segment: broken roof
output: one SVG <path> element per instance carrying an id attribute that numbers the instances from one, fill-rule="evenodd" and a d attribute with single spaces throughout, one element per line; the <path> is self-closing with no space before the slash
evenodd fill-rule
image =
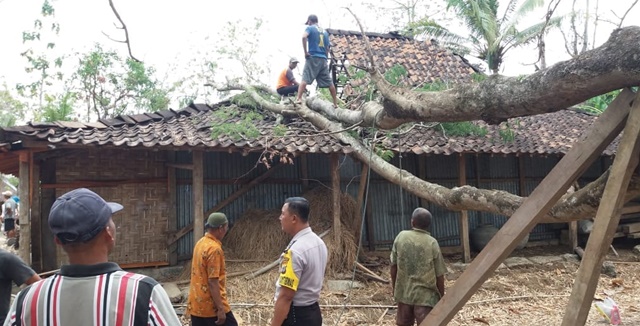
<path id="1" fill-rule="evenodd" d="M 471 81 L 471 76 L 478 71 L 462 57 L 439 45 L 433 40 L 420 41 L 395 33 L 382 34 L 378 33 L 366 33 L 373 52 L 375 62 L 383 72 L 396 65 L 401 65 L 407 70 L 408 78 L 412 85 L 437 82 L 450 83 L 459 83 Z M 327 29 L 330 36 L 332 57 L 339 60 L 344 58 L 348 59 L 351 65 L 358 67 L 366 67 L 370 66 L 366 49 L 361 32 Z"/>

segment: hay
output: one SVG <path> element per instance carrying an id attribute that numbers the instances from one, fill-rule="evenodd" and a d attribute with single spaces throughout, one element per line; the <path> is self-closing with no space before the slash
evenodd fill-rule
<path id="1" fill-rule="evenodd" d="M 281 230 L 279 219 L 280 210 L 265 210 L 251 209 L 244 212 L 227 235 L 223 241 L 227 256 L 239 259 L 276 259 L 289 242 L 290 237 Z M 340 243 L 336 245 L 333 234 L 327 235 L 324 239 L 329 252 L 328 272 L 339 272 L 351 269 L 356 256 L 357 246 L 355 235 L 360 227 L 360 220 L 356 202 L 352 197 L 346 194 L 341 194 L 341 228 Z M 331 191 L 323 187 L 318 187 L 303 194 L 310 204 L 310 224 L 315 233 L 319 234 L 332 226 L 333 222 L 333 206 L 331 202 Z"/>

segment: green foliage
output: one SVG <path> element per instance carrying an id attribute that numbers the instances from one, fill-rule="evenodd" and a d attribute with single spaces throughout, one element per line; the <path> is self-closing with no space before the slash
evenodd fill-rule
<path id="1" fill-rule="evenodd" d="M 129 58 L 123 59 L 114 51 L 105 50 L 97 43 L 92 50 L 80 55 L 79 64 L 73 76 L 73 90 L 81 95 L 85 102 L 88 109 L 87 116 L 94 114 L 102 118 L 117 116 L 123 114 L 154 111 L 166 109 L 169 103 L 168 93 L 153 76 L 155 72 L 154 68 L 146 67 L 143 62 L 138 62 Z"/>
<path id="2" fill-rule="evenodd" d="M 622 90 L 616 90 L 611 92 L 594 97 L 586 101 L 582 104 L 577 106 L 579 110 L 589 114 L 598 115 L 604 112 L 604 111 L 621 91 Z"/>
<path id="3" fill-rule="evenodd" d="M 379 145 L 376 145 L 374 148 L 374 153 L 378 156 L 384 160 L 388 162 L 394 157 L 394 153 L 392 150 L 388 149 L 385 148 Z"/>
<path id="4" fill-rule="evenodd" d="M 256 122 L 263 120 L 263 116 L 259 113 L 255 111 L 243 112 L 238 111 L 236 107 L 224 107 L 212 112 L 215 121 L 211 126 L 211 138 L 218 138 L 224 135 L 234 140 L 249 139 L 255 139 L 260 136 L 260 132 L 256 126 Z M 233 119 L 235 122 L 228 122 Z"/>
<path id="5" fill-rule="evenodd" d="M 447 9 L 452 10 L 461 21 L 466 25 L 469 35 L 460 35 L 430 20 L 418 21 L 412 28 L 419 34 L 437 39 L 444 45 L 459 53 L 471 53 L 486 62 L 490 70 L 494 73 L 498 73 L 499 69 L 502 64 L 505 53 L 513 48 L 522 46 L 534 41 L 541 33 L 547 22 L 543 21 L 524 28 L 519 28 L 520 21 L 527 15 L 544 4 L 544 0 L 512 0 L 508 2 L 503 15 L 499 14 L 499 1 L 493 0 L 447 0 Z M 552 18 L 546 28 L 547 32 L 550 28 L 559 26 L 561 18 Z"/>
<path id="6" fill-rule="evenodd" d="M 273 128 L 273 132 L 274 136 L 280 137 L 285 136 L 286 133 L 288 129 L 285 125 L 281 124 L 279 124 Z"/>
<path id="7" fill-rule="evenodd" d="M 443 130 L 445 135 L 450 136 L 456 137 L 475 136 L 484 137 L 488 132 L 486 128 L 477 125 L 471 122 L 467 121 L 461 122 L 444 122 L 440 124 L 440 125 Z"/>
<path id="8" fill-rule="evenodd" d="M 487 75 L 483 73 L 473 73 L 472 76 L 472 80 L 475 82 L 481 82 L 487 79 L 488 75 Z"/>
<path id="9" fill-rule="evenodd" d="M 4 84 L 4 89 L 0 89 L 0 127 L 7 127 L 15 125 L 16 121 L 24 117 L 24 113 L 25 105 L 21 102 L 14 98 L 10 92 Z"/>
<path id="10" fill-rule="evenodd" d="M 507 122 L 506 128 L 500 128 L 499 131 L 498 130 L 500 136 L 504 142 L 512 142 L 515 138 L 515 131 L 512 129 L 511 128 Z"/>
<path id="11" fill-rule="evenodd" d="M 398 64 L 396 64 L 390 68 L 384 73 L 384 77 L 386 81 L 393 85 L 399 86 L 404 83 L 408 74 L 407 70 L 402 65 Z"/>
<path id="12" fill-rule="evenodd" d="M 426 92 L 435 91 L 442 91 L 450 88 L 450 85 L 446 83 L 442 82 L 435 82 L 431 83 L 427 83 L 423 84 L 420 88 L 416 89 L 419 91 L 428 91 Z"/>
<path id="13" fill-rule="evenodd" d="M 44 106 L 42 114 L 37 120 L 49 122 L 60 121 L 68 121 L 73 120 L 74 108 L 76 100 L 76 94 L 74 93 L 68 92 L 61 95 L 55 97 L 47 95 L 45 99 L 46 99 L 47 104 Z"/>

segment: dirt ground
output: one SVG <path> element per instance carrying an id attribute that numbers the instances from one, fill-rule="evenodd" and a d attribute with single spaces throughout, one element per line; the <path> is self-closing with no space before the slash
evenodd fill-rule
<path id="1" fill-rule="evenodd" d="M 448 325 L 510 325 L 560 325 L 577 270 L 579 266 L 577 262 L 560 261 L 544 265 L 500 269 L 490 278 Z M 324 288 L 319 304 L 329 306 L 323 308 L 324 325 L 395 325 L 395 309 L 389 285 L 357 278 L 367 286 L 360 289 L 354 289 L 350 292 L 331 292 Z M 611 297 L 620 305 L 623 325 L 640 325 L 640 261 L 628 248 L 618 248 L 620 258 L 610 254 L 606 259 L 614 262 L 618 275 L 615 279 L 603 275 L 600 279 L 596 294 L 596 298 Z M 229 278 L 228 291 L 234 314 L 241 320 L 241 325 L 268 325 L 272 312 L 273 293 L 277 272 L 274 270 L 249 281 L 241 277 Z M 561 255 L 569 252 L 565 247 L 544 247 L 527 249 L 515 252 L 512 256 L 524 257 Z M 379 267 L 371 267 L 384 278 L 389 278 L 389 268 L 386 263 L 387 252 L 376 252 L 367 254 L 380 263 Z M 460 261 L 460 256 L 445 257 L 451 272 L 447 275 L 446 287 L 450 288 L 461 274 L 453 264 Z M 228 273 L 257 268 L 267 263 L 242 263 L 230 261 L 227 265 Z M 607 325 L 593 307 L 589 314 L 587 325 Z M 344 304 L 358 307 L 343 308 Z"/>

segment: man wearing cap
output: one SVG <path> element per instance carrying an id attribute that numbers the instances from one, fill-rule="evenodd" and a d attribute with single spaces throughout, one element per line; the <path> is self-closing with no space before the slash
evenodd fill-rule
<path id="1" fill-rule="evenodd" d="M 299 83 L 296 81 L 292 70 L 296 68 L 299 61 L 295 58 L 290 58 L 288 67 L 281 72 L 278 79 L 277 89 L 277 93 L 283 96 L 288 96 L 297 93 Z"/>
<path id="2" fill-rule="evenodd" d="M 221 242 L 228 230 L 228 221 L 225 213 L 215 212 L 209 216 L 205 225 L 205 235 L 195 244 L 191 265 L 191 278 L 187 308 L 187 312 L 191 317 L 192 326 L 202 326 L 219 325 L 234 326 L 238 325 L 229 305 L 226 293 L 226 277 L 224 253 L 222 249 Z"/>
<path id="3" fill-rule="evenodd" d="M 181 325 L 165 291 L 158 282 L 147 276 L 123 271 L 117 264 L 108 262 L 108 256 L 115 246 L 116 238 L 116 226 L 111 216 L 123 208 L 121 204 L 108 202 L 92 191 L 84 188 L 79 188 L 64 194 L 55 201 L 50 211 L 48 222 L 56 243 L 66 252 L 70 265 L 62 265 L 59 272 L 44 280 L 34 283 L 20 292 L 16 298 L 5 321 L 3 326 L 86 325 L 102 326 L 107 325 Z"/>
<path id="4" fill-rule="evenodd" d="M 321 238 L 312 231 L 309 225 L 309 202 L 303 197 L 293 197 L 286 199 L 281 211 L 280 222 L 283 231 L 293 237 L 281 256 L 279 277 L 276 284 L 274 315 L 271 321 L 271 326 L 291 326 L 295 325 L 312 326 L 322 326 L 322 317 L 318 301 L 322 287 L 327 260 L 327 247 Z"/>
<path id="5" fill-rule="evenodd" d="M 296 102 L 300 103 L 302 95 L 306 90 L 306 86 L 316 80 L 319 88 L 329 88 L 333 101 L 334 107 L 337 108 L 337 98 L 335 86 L 330 75 L 327 61 L 330 47 L 329 34 L 318 25 L 318 17 L 315 15 L 310 15 L 305 24 L 308 25 L 303 34 L 302 42 L 305 55 L 305 62 L 302 80 L 299 86 Z"/>
<path id="6" fill-rule="evenodd" d="M 4 224 L 4 230 L 6 233 L 9 242 L 16 237 L 15 232 L 15 221 L 17 217 L 17 203 L 12 198 L 12 191 L 4 191 L 2 194 L 4 198 L 4 202 L 2 205 L 2 216 L 0 216 Z"/>

